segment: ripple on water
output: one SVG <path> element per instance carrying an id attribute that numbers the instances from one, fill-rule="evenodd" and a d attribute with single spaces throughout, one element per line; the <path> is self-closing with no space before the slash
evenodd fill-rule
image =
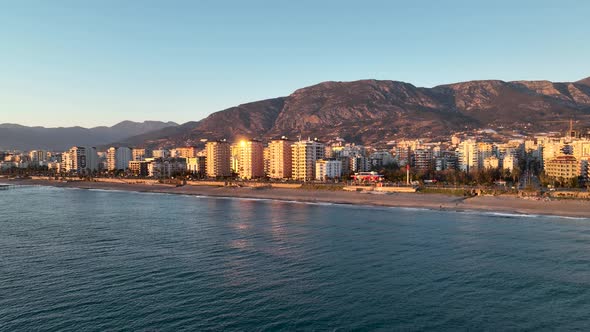
<path id="1" fill-rule="evenodd" d="M 32 187 L 3 193 L 0 216 L 0 330 L 268 330 L 330 330 L 339 328 L 365 330 L 550 329 L 568 330 L 585 329 L 590 322 L 585 308 L 590 302 L 590 254 L 585 253 L 590 241 L 590 225 L 583 220 L 518 214 L 434 211 L 419 209 L 381 208 L 325 204 L 305 204 L 268 200 L 221 199 L 189 196 Z"/>

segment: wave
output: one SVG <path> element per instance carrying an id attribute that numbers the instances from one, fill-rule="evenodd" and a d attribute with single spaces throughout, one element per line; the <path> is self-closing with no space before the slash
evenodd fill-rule
<path id="1" fill-rule="evenodd" d="M 221 196 L 197 194 L 177 193 L 159 192 L 113 189 L 91 188 L 61 187 L 53 187 L 33 185 L 21 185 L 24 187 L 41 187 L 59 189 L 71 189 L 92 191 L 99 192 L 120 192 L 147 195 L 171 195 L 180 196 L 188 198 L 211 199 L 241 200 L 246 201 L 275 202 L 280 202 L 292 204 L 301 204 L 318 206 L 337 207 L 360 209 L 367 209 L 385 211 L 397 210 L 425 212 L 454 213 L 480 215 L 501 218 L 546 218 L 576 220 L 590 220 L 588 217 L 577 217 L 546 214 L 534 214 L 514 212 L 501 212 L 485 211 L 456 208 L 458 209 L 448 208 L 441 209 L 433 207 L 418 207 L 388 206 L 350 203 L 344 202 L 319 202 L 300 200 L 273 198 L 240 197 L 232 196 Z"/>

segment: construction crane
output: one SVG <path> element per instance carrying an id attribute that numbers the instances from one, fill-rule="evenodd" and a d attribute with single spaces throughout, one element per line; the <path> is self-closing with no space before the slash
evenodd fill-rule
<path id="1" fill-rule="evenodd" d="M 557 120 L 545 121 L 541 121 L 541 123 L 569 123 L 569 125 L 568 136 L 572 137 L 576 135 L 576 134 L 573 129 L 574 122 L 578 124 L 579 120 L 574 121 L 573 119 L 568 119 L 570 120 Z"/>

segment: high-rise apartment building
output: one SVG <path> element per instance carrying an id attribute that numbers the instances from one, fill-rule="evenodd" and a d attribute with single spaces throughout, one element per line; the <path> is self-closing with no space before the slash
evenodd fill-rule
<path id="1" fill-rule="evenodd" d="M 434 158 L 433 155 L 433 149 L 421 148 L 420 149 L 416 149 L 414 152 L 414 165 L 416 169 L 424 171 L 428 170 L 433 166 L 433 162 Z"/>
<path id="2" fill-rule="evenodd" d="M 130 148 L 126 147 L 112 147 L 107 150 L 107 170 L 110 171 L 124 170 L 128 168 L 129 161 L 133 160 L 132 159 L 132 152 Z"/>
<path id="3" fill-rule="evenodd" d="M 151 163 L 150 161 L 137 160 L 133 160 L 128 163 L 128 167 L 132 174 L 136 176 L 145 177 L 149 175 L 148 168 Z"/>
<path id="4" fill-rule="evenodd" d="M 204 156 L 197 156 L 193 158 L 186 158 L 186 167 L 187 171 L 193 174 L 205 175 L 206 171 L 206 157 Z"/>
<path id="5" fill-rule="evenodd" d="M 315 140 L 308 140 L 306 141 L 301 141 L 295 142 L 292 146 L 292 175 L 293 179 L 301 181 L 311 181 L 315 179 L 315 162 L 320 159 L 324 158 L 325 145 Z"/>
<path id="6" fill-rule="evenodd" d="M 370 162 L 368 158 L 364 156 L 359 154 L 360 155 L 356 155 L 349 157 L 349 170 L 351 173 L 355 173 L 364 172 L 370 171 L 371 167 Z"/>
<path id="7" fill-rule="evenodd" d="M 518 159 L 512 155 L 508 154 L 507 156 L 506 154 L 502 160 L 502 168 L 504 169 L 512 172 L 516 167 L 518 164 Z"/>
<path id="8" fill-rule="evenodd" d="M 293 142 L 285 138 L 270 141 L 268 148 L 269 150 L 269 172 L 268 174 L 270 178 L 279 179 L 286 179 L 292 177 L 292 148 Z"/>
<path id="9" fill-rule="evenodd" d="M 152 153 L 152 157 L 156 159 L 159 158 L 166 158 L 170 157 L 170 151 L 165 149 L 161 149 L 157 150 L 153 150 Z"/>
<path id="10" fill-rule="evenodd" d="M 264 166 L 263 145 L 261 141 L 255 140 L 250 140 L 246 141 L 244 140 L 239 142 L 239 171 L 238 173 L 241 178 L 246 179 L 261 178 L 265 176 L 264 171 Z"/>
<path id="11" fill-rule="evenodd" d="M 41 150 L 34 150 L 29 152 L 29 156 L 30 158 L 31 164 L 37 166 L 46 165 L 48 160 L 48 155 L 47 151 Z"/>
<path id="12" fill-rule="evenodd" d="M 146 159 L 144 158 L 150 158 L 151 156 L 151 151 L 147 150 L 149 149 L 141 148 L 133 148 L 132 151 L 132 160 L 135 161 L 142 161 Z"/>
<path id="13" fill-rule="evenodd" d="M 239 143 L 239 142 L 230 146 L 230 159 L 231 169 L 233 173 L 239 173 L 240 148 Z"/>
<path id="14" fill-rule="evenodd" d="M 155 178 L 167 178 L 183 174 L 186 170 L 186 158 L 170 158 L 166 159 L 154 159 L 153 161 L 149 162 L 147 168 L 148 172 L 148 176 Z"/>
<path id="15" fill-rule="evenodd" d="M 269 176 L 270 172 L 270 148 L 269 146 L 265 146 L 263 150 L 263 154 L 264 172 L 265 176 Z"/>
<path id="16" fill-rule="evenodd" d="M 342 163 L 340 160 L 332 159 L 322 159 L 316 161 L 316 170 L 315 172 L 316 176 L 316 180 L 325 181 L 329 179 L 334 179 L 342 177 Z"/>
<path id="17" fill-rule="evenodd" d="M 495 150 L 496 150 L 493 144 L 484 142 L 480 142 L 478 143 L 477 144 L 477 167 L 478 169 L 482 169 L 486 168 L 485 163 L 486 159 L 495 155 Z"/>
<path id="18" fill-rule="evenodd" d="M 230 144 L 224 140 L 217 141 L 207 142 L 206 147 L 206 171 L 207 176 L 212 177 L 227 177 L 231 176 L 231 162 L 230 164 L 231 155 Z"/>
<path id="19" fill-rule="evenodd" d="M 96 148 L 92 147 L 72 147 L 70 150 L 64 153 L 65 157 L 65 163 L 64 167 L 67 172 L 75 172 L 79 174 L 86 174 L 98 170 L 98 157 L 97 153 Z M 62 154 L 62 158 L 64 157 Z"/>
<path id="20" fill-rule="evenodd" d="M 194 158 L 197 154 L 197 149 L 193 147 L 179 147 L 170 151 L 170 154 L 172 158 Z"/>
<path id="21" fill-rule="evenodd" d="M 470 139 L 460 142 L 457 149 L 457 154 L 459 166 L 460 170 L 468 172 L 477 170 L 479 165 L 478 158 L 479 155 L 478 150 L 478 146 L 476 141 Z"/>

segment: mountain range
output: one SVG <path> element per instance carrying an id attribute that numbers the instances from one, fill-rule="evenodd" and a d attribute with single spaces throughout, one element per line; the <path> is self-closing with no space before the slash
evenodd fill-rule
<path id="1" fill-rule="evenodd" d="M 30 127 L 14 124 L 0 124 L 0 150 L 20 150 L 43 149 L 53 151 L 63 151 L 75 145 L 84 146 L 97 146 L 125 139 L 126 138 L 160 130 L 164 128 L 178 126 L 178 124 L 171 122 L 149 121 L 141 122 L 123 121 L 111 127 L 102 126 L 91 128 L 73 127 L 61 128 Z"/>
<path id="2" fill-rule="evenodd" d="M 492 129 L 507 137 L 546 131 L 563 131 L 567 129 L 569 120 L 574 118 L 576 127 L 590 127 L 590 77 L 576 82 L 557 83 L 548 81 L 519 81 L 481 80 L 442 85 L 431 88 L 417 87 L 411 84 L 397 81 L 373 80 L 362 80 L 350 82 L 325 82 L 297 90 L 289 96 L 247 103 L 214 113 L 202 120 L 139 135 L 117 142 L 121 145 L 155 147 L 192 146 L 202 145 L 203 140 L 250 138 L 268 139 L 285 135 L 291 138 L 302 137 L 317 137 L 321 139 L 340 137 L 353 142 L 368 144 L 407 137 L 447 138 L 454 132 L 482 129 Z"/>
<path id="3" fill-rule="evenodd" d="M 325 140 L 340 137 L 351 142 L 370 144 L 403 138 L 416 138 L 447 139 L 452 133 L 482 129 L 494 129 L 500 136 L 509 137 L 551 131 L 564 131 L 572 118 L 577 129 L 590 129 L 590 77 L 574 82 L 480 80 L 441 85 L 431 88 L 418 87 L 405 82 L 381 80 L 362 80 L 350 82 L 325 82 L 297 90 L 288 96 L 247 103 L 214 113 L 199 121 L 192 121 L 179 125 L 173 122 L 148 121 L 141 123 L 125 121 L 111 127 L 82 128 L 78 127 L 60 128 L 27 127 L 8 124 L 0 124 L 0 149 L 35 149 L 64 150 L 74 145 L 105 146 L 109 145 L 156 148 L 167 148 L 179 146 L 202 146 L 205 140 L 226 139 L 231 141 L 241 138 L 269 139 L 285 135 L 293 139 L 300 137 L 315 137 Z"/>

